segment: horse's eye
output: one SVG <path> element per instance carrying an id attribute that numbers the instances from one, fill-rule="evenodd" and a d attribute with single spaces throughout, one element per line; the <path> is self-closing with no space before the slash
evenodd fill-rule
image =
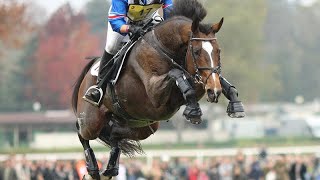
<path id="1" fill-rule="evenodd" d="M 194 49 L 194 53 L 196 56 L 200 56 L 201 52 L 201 48 L 196 48 Z"/>

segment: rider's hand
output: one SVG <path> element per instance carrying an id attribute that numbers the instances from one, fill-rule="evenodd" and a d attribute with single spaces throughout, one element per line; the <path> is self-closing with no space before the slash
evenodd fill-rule
<path id="1" fill-rule="evenodd" d="M 144 35 L 145 32 L 144 31 L 142 27 L 138 26 L 131 25 L 128 30 L 130 37 L 138 38 L 143 35 Z"/>

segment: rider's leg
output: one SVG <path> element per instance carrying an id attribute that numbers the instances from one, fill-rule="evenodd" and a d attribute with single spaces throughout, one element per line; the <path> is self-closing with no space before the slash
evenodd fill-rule
<path id="1" fill-rule="evenodd" d="M 169 77 L 175 80 L 177 85 L 181 91 L 185 100 L 186 100 L 186 108 L 183 113 L 183 114 L 190 122 L 194 124 L 198 124 L 201 123 L 201 119 L 202 113 L 196 97 L 196 93 L 193 87 L 184 74 L 183 71 L 176 69 L 172 69 L 168 74 Z"/>
<path id="2" fill-rule="evenodd" d="M 235 118 L 241 118 L 245 116 L 244 108 L 242 103 L 238 98 L 238 92 L 234 86 L 224 78 L 220 75 L 220 82 L 222 87 L 222 91 L 226 98 L 230 101 L 227 108 L 227 112 L 230 117 Z"/>
<path id="3" fill-rule="evenodd" d="M 101 57 L 99 72 L 97 80 L 97 85 L 91 86 L 83 98 L 88 102 L 96 106 L 100 107 L 103 98 L 106 90 L 107 83 L 109 79 L 110 78 L 105 76 L 110 76 L 112 63 L 110 61 L 117 52 L 121 47 L 122 40 L 123 40 L 125 36 L 113 31 L 109 22 L 108 24 L 107 38 L 106 45 L 102 58 Z"/>

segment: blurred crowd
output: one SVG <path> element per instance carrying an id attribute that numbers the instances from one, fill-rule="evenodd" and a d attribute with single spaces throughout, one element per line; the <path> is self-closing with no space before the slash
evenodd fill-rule
<path id="1" fill-rule="evenodd" d="M 120 162 L 119 175 L 114 179 L 119 180 L 208 180 L 298 180 L 320 180 L 320 167 L 319 158 L 314 155 L 267 155 L 266 151 L 262 151 L 259 155 L 245 155 L 240 151 L 234 156 L 194 158 L 189 157 L 167 158 L 153 158 L 152 161 L 144 159 L 132 158 L 123 158 Z M 81 179 L 86 172 L 85 162 L 82 160 L 67 161 L 55 160 L 47 160 L 33 161 L 22 158 L 17 159 L 15 156 L 9 156 L 6 161 L 0 162 L 0 180 L 76 180 Z M 98 163 L 101 168 L 106 168 L 107 158 Z"/>

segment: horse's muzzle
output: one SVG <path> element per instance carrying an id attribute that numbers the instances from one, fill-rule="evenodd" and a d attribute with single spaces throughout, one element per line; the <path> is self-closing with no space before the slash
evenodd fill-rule
<path id="1" fill-rule="evenodd" d="M 212 103 L 215 102 L 213 103 L 218 103 L 219 96 L 220 96 L 222 91 L 220 88 L 219 90 L 215 89 L 214 90 L 212 89 L 207 89 L 207 94 L 208 98 L 207 96 L 207 101 Z"/>

